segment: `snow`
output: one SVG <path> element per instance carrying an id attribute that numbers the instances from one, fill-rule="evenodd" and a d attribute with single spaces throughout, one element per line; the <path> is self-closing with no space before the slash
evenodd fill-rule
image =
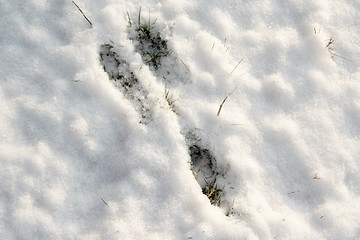
<path id="1" fill-rule="evenodd" d="M 92 27 L 71 1 L 0 1 L 0 47 L 2 54 L 0 58 L 1 83 L 0 88 L 0 237 L 4 239 L 360 239 L 360 191 L 360 107 L 359 28 L 360 5 L 355 1 L 321 0 L 317 1 L 287 1 L 267 0 L 243 1 L 133 0 L 75 1 L 92 23 Z M 141 53 L 135 29 L 129 29 L 128 14 L 136 26 L 140 5 L 142 10 L 142 23 L 147 24 L 150 17 L 152 31 L 159 31 L 161 39 L 165 39 L 171 52 L 163 58 L 159 68 L 146 64 L 147 60 Z M 212 205 L 202 190 L 213 180 L 222 191 L 220 206 Z M 120 65 L 117 69 L 113 55 L 101 62 L 100 53 L 104 44 L 110 44 Z M 108 72 L 124 74 L 124 79 L 133 78 L 132 87 L 108 76 Z M 217 115 L 220 105 L 226 96 L 221 112 Z M 327 47 L 331 38 L 336 40 Z"/>

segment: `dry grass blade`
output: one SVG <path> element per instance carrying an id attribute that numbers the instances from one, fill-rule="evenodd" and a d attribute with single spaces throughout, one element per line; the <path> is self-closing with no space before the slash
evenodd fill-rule
<path id="1" fill-rule="evenodd" d="M 92 28 L 92 23 L 86 16 L 77 4 L 73 1 L 72 0 L 73 3 L 78 9 L 84 17 L 88 22 Z"/>
<path id="2" fill-rule="evenodd" d="M 244 59 L 243 57 L 231 72 L 230 74 L 232 74 L 235 70 L 240 64 L 243 60 Z"/>
<path id="3" fill-rule="evenodd" d="M 331 36 L 326 46 L 326 48 L 329 48 L 331 44 L 333 44 L 335 41 L 336 40 L 332 37 Z"/>
<path id="4" fill-rule="evenodd" d="M 180 60 L 188 71 L 189 73 L 190 71 L 190 70 L 187 66 L 183 61 L 181 58 Z"/>
<path id="5" fill-rule="evenodd" d="M 233 89 L 223 100 L 221 104 L 217 113 L 217 116 L 219 116 L 221 111 L 224 104 L 228 98 L 237 88 L 237 87 Z"/>
<path id="6" fill-rule="evenodd" d="M 141 5 L 139 9 L 138 22 L 138 26 L 142 25 L 141 24 Z"/>
<path id="7" fill-rule="evenodd" d="M 343 59 L 348 61 L 352 61 L 348 59 L 335 53 L 333 50 L 332 45 L 335 41 L 334 37 L 330 37 L 326 46 L 326 49 L 327 47 L 329 53 L 333 56 L 335 56 Z"/>
<path id="8" fill-rule="evenodd" d="M 129 26 L 132 27 L 132 23 L 131 18 L 128 12 L 127 13 Z"/>
<path id="9" fill-rule="evenodd" d="M 343 59 L 351 62 L 351 60 L 341 56 L 335 53 L 328 49 L 328 51 L 331 55 L 336 56 Z"/>
<path id="10" fill-rule="evenodd" d="M 105 201 L 103 198 L 101 198 L 102 202 L 107 206 L 109 206 Z"/>

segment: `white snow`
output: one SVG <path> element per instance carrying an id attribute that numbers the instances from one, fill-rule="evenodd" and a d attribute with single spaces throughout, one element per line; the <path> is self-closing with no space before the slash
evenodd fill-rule
<path id="1" fill-rule="evenodd" d="M 262 0 L 247 1 L 191 0 L 79 0 L 75 1 L 92 23 L 92 28 L 72 1 L 0 0 L 0 82 L 0 239 L 275 239 L 360 239 L 360 48 L 357 41 L 360 37 L 360 5 L 357 1 L 339 0 L 298 1 Z M 128 14 L 136 23 L 141 5 L 143 23 L 149 20 L 167 42 L 172 55 L 164 59 L 162 67 L 157 71 L 146 65 L 136 48 L 136 39 L 130 40 L 128 36 Z M 202 192 L 204 181 L 200 173 L 200 165 L 191 166 L 189 148 L 194 140 L 216 160 L 217 185 L 223 192 L 220 206 L 214 206 Z M 139 81 L 131 94 L 114 86 L 100 62 L 100 45 L 112 43 L 113 49 L 126 63 Z M 163 95 L 166 87 L 173 102 L 170 107 Z M 224 104 L 218 117 L 219 106 L 227 95 L 235 89 Z M 326 48 L 331 38 L 336 40 Z"/>

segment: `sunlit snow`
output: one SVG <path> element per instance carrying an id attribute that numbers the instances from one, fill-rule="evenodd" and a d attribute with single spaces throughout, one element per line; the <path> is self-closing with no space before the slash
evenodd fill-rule
<path id="1" fill-rule="evenodd" d="M 0 239 L 223 239 L 227 240 L 248 239 L 360 239 L 360 46 L 360 3 L 348 0 L 256 0 L 252 1 L 198 0 L 75 0 L 81 12 L 72 1 L 0 0 L 0 167 Z M 140 36 L 138 28 L 142 26 L 146 34 Z"/>

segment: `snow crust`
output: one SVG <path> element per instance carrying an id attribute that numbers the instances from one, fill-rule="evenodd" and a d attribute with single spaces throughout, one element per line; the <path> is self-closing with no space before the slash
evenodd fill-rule
<path id="1" fill-rule="evenodd" d="M 359 21 L 360 5 L 357 1 L 319 0 L 288 1 L 270 0 L 239 1 L 211 0 L 130 0 L 81 0 L 75 1 L 92 23 L 92 28 L 71 1 L 0 0 L 0 51 L 0 164 L 0 237 L 4 239 L 360 239 L 360 114 Z M 165 61 L 160 73 L 145 65 L 133 41 L 128 38 L 128 15 L 135 19 L 141 6 L 143 20 L 155 20 L 158 27 L 164 26 L 162 33 L 176 57 Z M 148 95 L 143 99 L 151 109 L 151 119 L 143 125 L 138 105 L 111 83 L 99 60 L 100 45 L 114 42 L 114 48 L 128 64 L 139 80 L 139 85 Z M 185 134 L 193 131 L 216 160 L 216 170 L 223 174 L 216 180 L 223 190 L 222 205 L 214 207 L 204 194 L 191 169 L 191 160 Z M 170 73 L 168 89 L 176 101 L 171 107 L 164 98 L 164 82 L 160 75 Z M 229 96 L 218 117 L 217 113 L 222 100 L 234 89 L 233 94 Z M 326 48 L 331 38 L 336 40 Z"/>

